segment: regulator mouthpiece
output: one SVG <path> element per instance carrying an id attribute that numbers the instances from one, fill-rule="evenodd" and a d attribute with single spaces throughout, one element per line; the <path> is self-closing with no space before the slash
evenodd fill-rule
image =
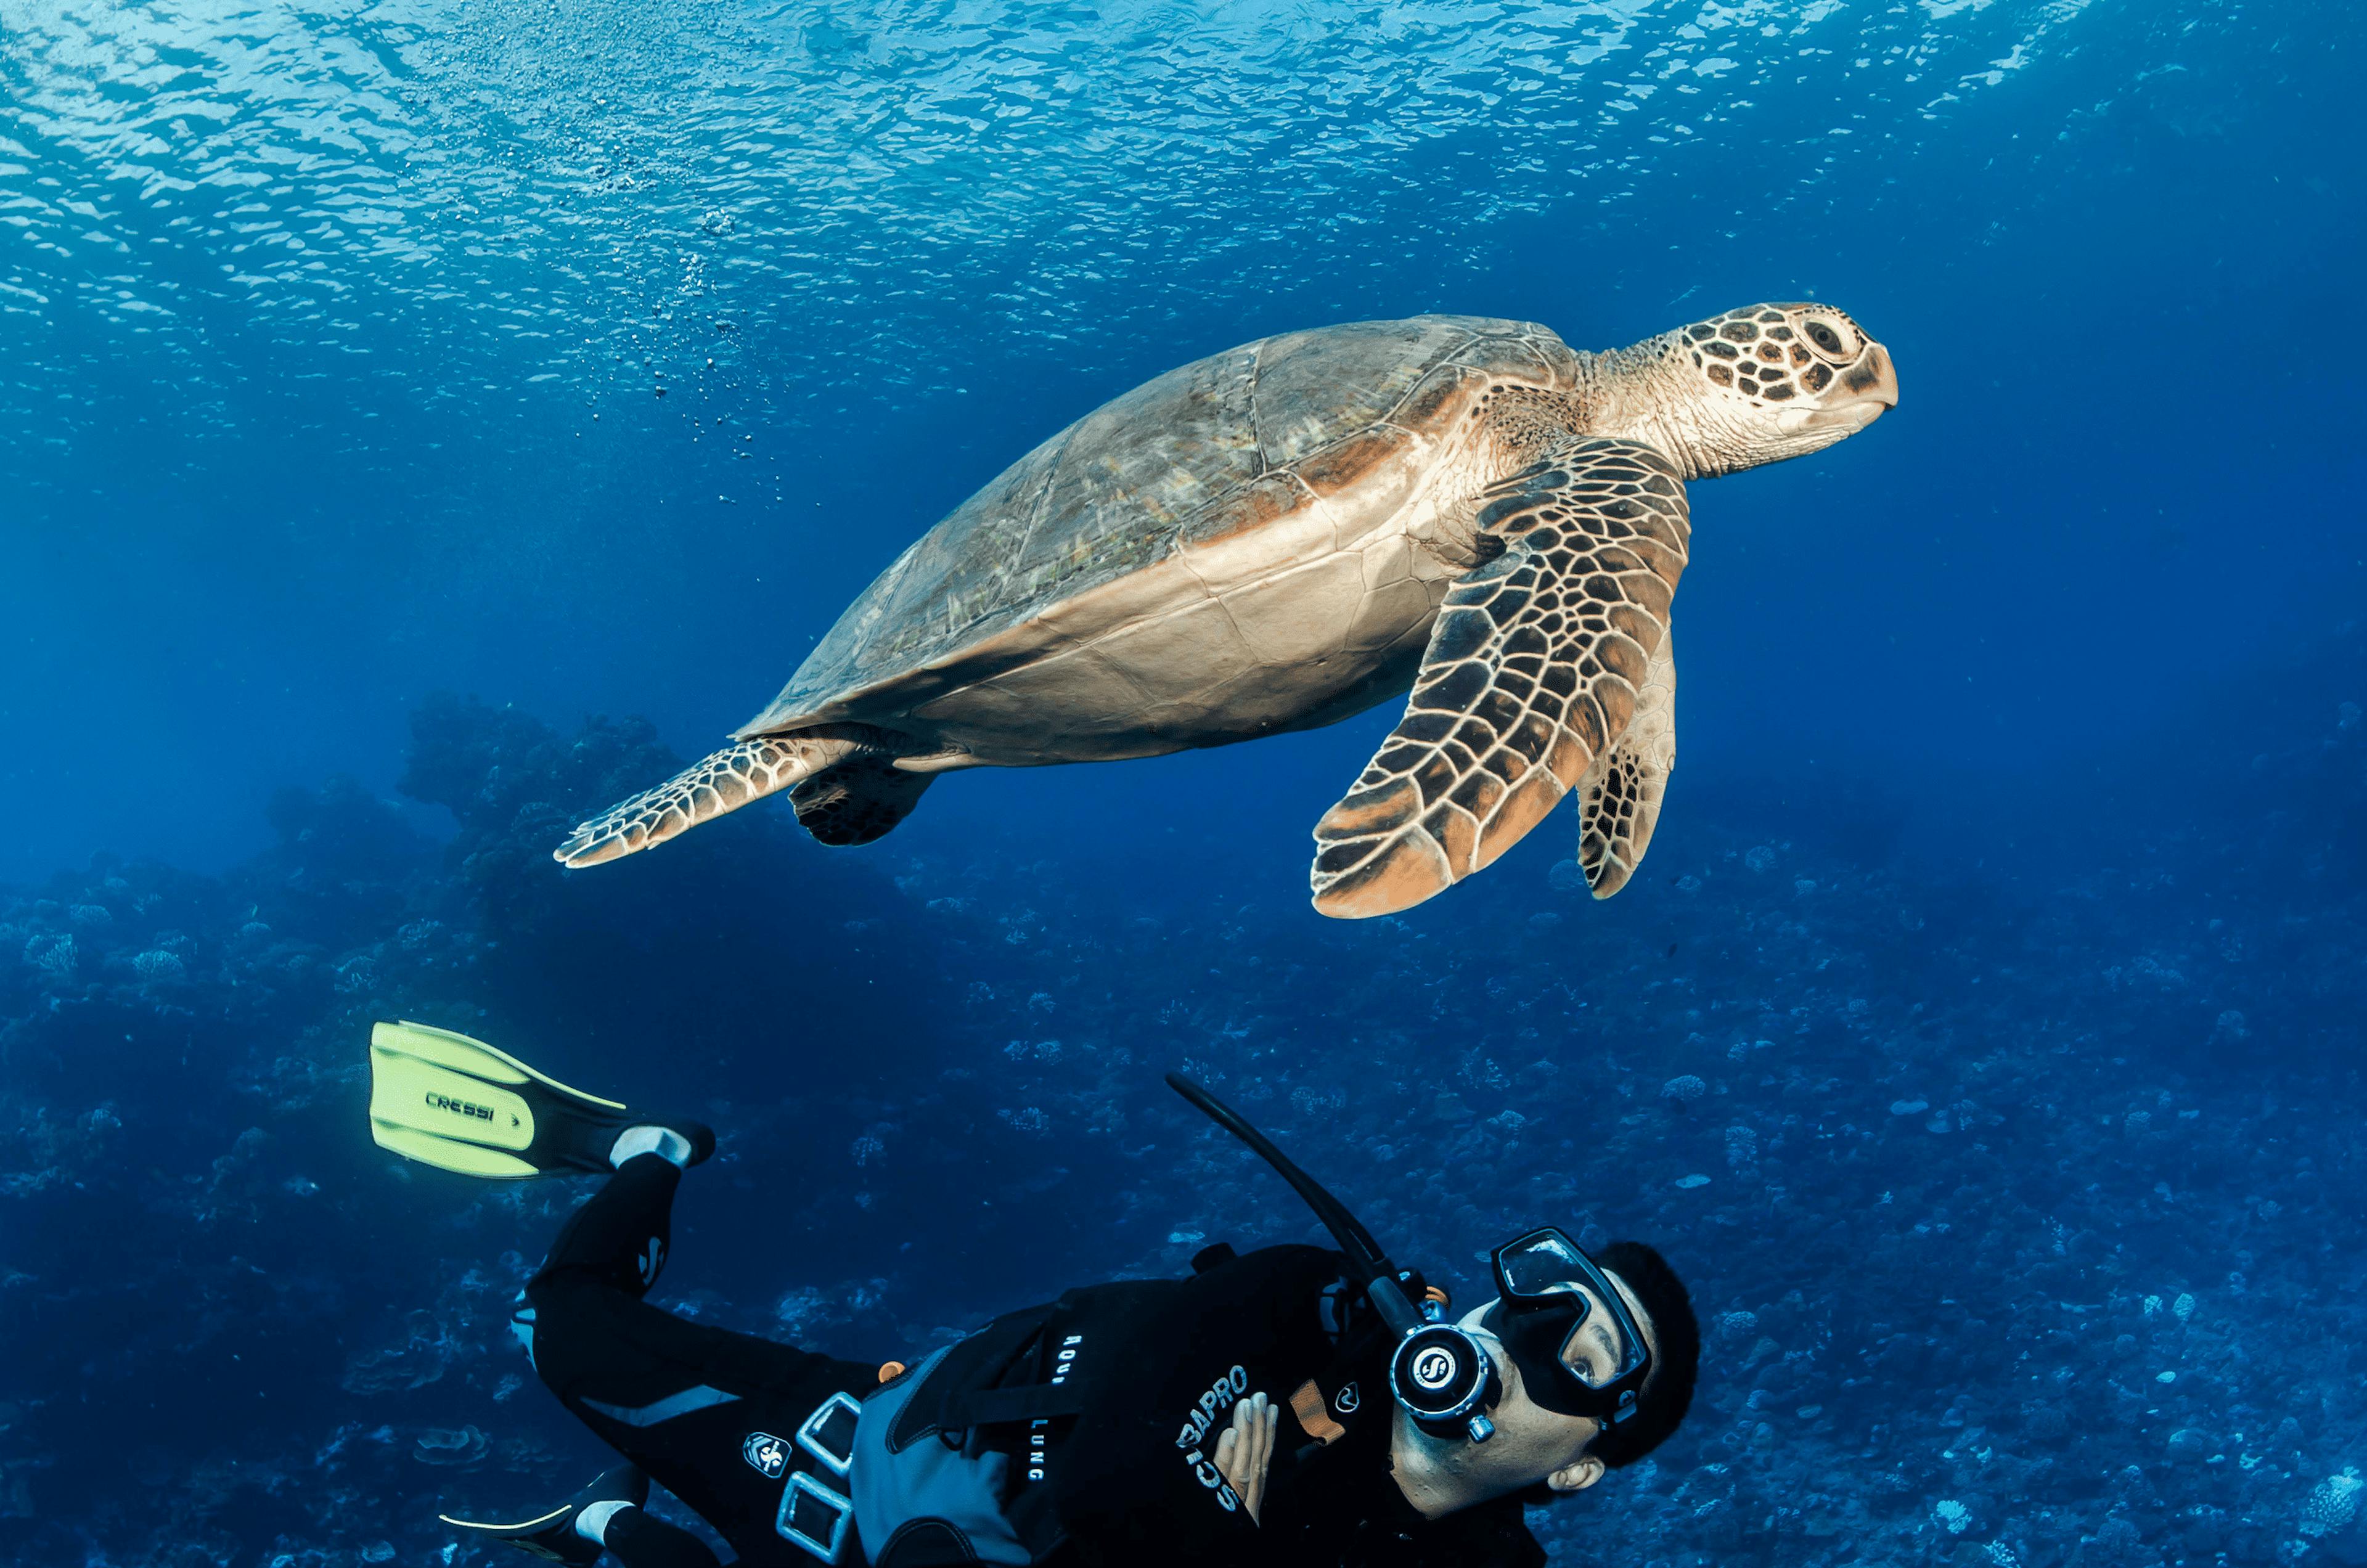
<path id="1" fill-rule="evenodd" d="M 1475 1443 L 1486 1442 L 1494 1433 L 1493 1424 L 1481 1411 L 1500 1401 L 1503 1390 L 1491 1359 L 1474 1337 L 1457 1325 L 1436 1321 L 1418 1328 L 1400 1339 L 1392 1357 L 1389 1375 L 1392 1394 L 1421 1428 L 1435 1438 L 1467 1437 Z"/>

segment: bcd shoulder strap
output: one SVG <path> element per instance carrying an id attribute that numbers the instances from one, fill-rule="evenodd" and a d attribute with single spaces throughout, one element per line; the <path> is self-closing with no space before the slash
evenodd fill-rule
<path id="1" fill-rule="evenodd" d="M 908 1399 L 891 1425 L 886 1447 L 894 1454 L 924 1438 L 941 1435 L 954 1441 L 975 1428 L 1077 1416 L 1083 1412 L 1103 1359 L 1099 1354 L 1078 1355 L 1088 1340 L 1098 1346 L 1121 1336 L 1124 1324 L 1144 1306 L 1174 1287 L 1174 1280 L 1123 1280 L 1070 1290 L 1057 1301 L 1007 1313 L 946 1351 Z"/>
<path id="2" fill-rule="evenodd" d="M 948 1391 L 940 1412 L 944 1430 L 1020 1424 L 1082 1415 L 1106 1367 L 1112 1341 L 1122 1337 L 1124 1325 L 1145 1305 L 1173 1288 L 1172 1280 L 1131 1280 L 1081 1287 L 1066 1292 L 1036 1319 L 1034 1335 L 1004 1364 L 1000 1376 L 971 1380 L 967 1389 Z"/>
<path id="3" fill-rule="evenodd" d="M 1031 1345 L 1058 1303 L 1044 1303 L 1001 1315 L 977 1333 L 951 1347 L 923 1375 L 923 1382 L 907 1399 L 891 1426 L 886 1444 L 889 1452 L 897 1453 L 927 1438 L 965 1427 L 969 1423 L 951 1416 L 946 1406 L 974 1389 L 994 1385 Z"/>

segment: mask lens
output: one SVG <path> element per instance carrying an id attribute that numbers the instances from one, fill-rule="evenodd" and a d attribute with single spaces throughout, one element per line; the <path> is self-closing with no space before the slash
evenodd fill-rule
<path id="1" fill-rule="evenodd" d="M 1570 1375 L 1590 1387 L 1601 1387 L 1615 1380 L 1630 1362 L 1617 1348 L 1605 1354 L 1596 1330 L 1589 1326 L 1591 1314 L 1582 1310 L 1558 1348 L 1558 1359 Z M 1610 1336 L 1615 1348 L 1620 1337 L 1614 1328 Z"/>
<path id="2" fill-rule="evenodd" d="M 1573 1292 L 1595 1270 L 1576 1247 L 1558 1232 L 1546 1230 L 1517 1241 L 1499 1253 L 1500 1285 L 1507 1297 L 1527 1298 Z"/>
<path id="3" fill-rule="evenodd" d="M 1565 1234 L 1548 1227 L 1499 1248 L 1495 1260 L 1498 1286 L 1506 1309 L 1505 1340 L 1538 1361 L 1552 1358 L 1562 1375 L 1589 1389 L 1602 1389 L 1631 1374 L 1644 1364 L 1647 1353 L 1641 1335 L 1609 1278 Z M 1592 1308 L 1597 1301 L 1606 1309 L 1599 1319 Z"/>

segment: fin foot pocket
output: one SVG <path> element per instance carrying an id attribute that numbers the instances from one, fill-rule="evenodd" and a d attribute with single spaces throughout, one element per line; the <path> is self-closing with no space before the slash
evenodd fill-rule
<path id="1" fill-rule="evenodd" d="M 562 1505 L 517 1522 L 475 1521 L 440 1513 L 438 1517 L 445 1524 L 481 1538 L 500 1540 L 536 1557 L 578 1568 L 588 1568 L 598 1561 L 605 1548 L 598 1542 L 587 1540 L 574 1530 L 575 1520 L 585 1509 L 598 1503 L 616 1502 L 637 1507 L 646 1505 L 650 1480 L 636 1465 L 625 1464 L 605 1472 Z"/>

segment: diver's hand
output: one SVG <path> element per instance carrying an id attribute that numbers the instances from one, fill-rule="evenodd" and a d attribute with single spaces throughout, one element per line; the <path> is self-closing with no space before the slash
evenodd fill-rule
<path id="1" fill-rule="evenodd" d="M 1236 1402 L 1230 1426 L 1217 1438 L 1213 1462 L 1237 1494 L 1252 1522 L 1258 1522 L 1279 1420 L 1278 1407 L 1262 1392 Z"/>

